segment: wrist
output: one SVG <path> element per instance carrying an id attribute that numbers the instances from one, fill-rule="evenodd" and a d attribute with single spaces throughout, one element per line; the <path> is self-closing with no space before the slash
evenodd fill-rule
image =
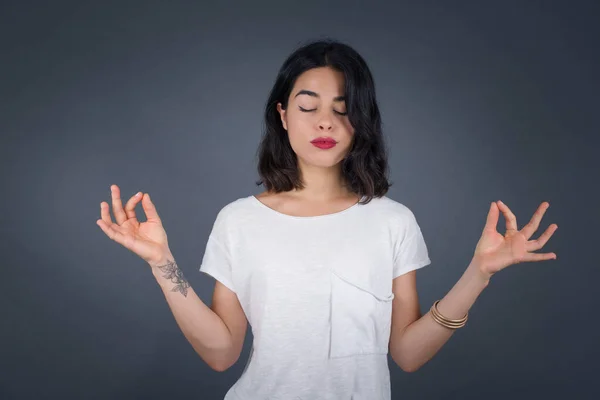
<path id="1" fill-rule="evenodd" d="M 484 285 L 487 286 L 493 274 L 487 272 L 485 264 L 476 258 L 473 259 L 469 265 L 466 272 L 470 275 L 475 279 L 480 282 Z"/>
<path id="2" fill-rule="evenodd" d="M 166 265 L 170 263 L 174 262 L 174 258 L 171 252 L 169 251 L 165 251 L 159 258 L 149 261 L 148 262 L 153 272 L 159 269 L 159 267 Z"/>

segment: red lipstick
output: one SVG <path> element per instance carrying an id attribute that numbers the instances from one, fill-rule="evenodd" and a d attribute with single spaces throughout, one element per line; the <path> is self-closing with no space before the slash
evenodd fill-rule
<path id="1" fill-rule="evenodd" d="M 333 138 L 327 137 L 320 137 L 310 141 L 313 145 L 322 149 L 328 149 L 334 147 L 337 143 Z"/>

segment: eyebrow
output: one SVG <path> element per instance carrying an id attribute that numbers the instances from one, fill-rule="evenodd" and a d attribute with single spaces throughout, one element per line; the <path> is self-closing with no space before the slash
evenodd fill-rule
<path id="1" fill-rule="evenodd" d="M 313 97 L 320 98 L 319 94 L 315 92 L 308 90 L 303 90 L 305 89 L 301 90 L 294 96 L 296 97 L 303 94 L 306 95 Z M 345 101 L 346 99 L 346 97 L 342 95 L 343 96 L 338 96 L 333 99 L 333 101 L 338 102 Z"/>

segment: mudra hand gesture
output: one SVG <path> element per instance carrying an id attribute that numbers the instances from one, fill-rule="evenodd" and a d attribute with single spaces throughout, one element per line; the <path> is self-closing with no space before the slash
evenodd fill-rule
<path id="1" fill-rule="evenodd" d="M 108 237 L 138 255 L 147 262 L 152 263 L 160 259 L 162 255 L 169 251 L 167 236 L 155 206 L 147 193 L 138 192 L 128 200 L 124 208 L 120 196 L 120 188 L 116 185 L 111 185 L 111 191 L 113 210 L 116 222 L 112 221 L 109 210 L 109 205 L 105 202 L 101 202 L 101 219 L 97 220 L 97 224 Z M 136 216 L 135 207 L 140 201 L 148 221 L 139 223 Z"/>
<path id="2" fill-rule="evenodd" d="M 532 253 L 532 251 L 541 249 L 551 237 L 558 227 L 556 224 L 551 224 L 537 240 L 529 240 L 538 227 L 542 218 L 549 206 L 548 202 L 543 202 L 538 208 L 529 222 L 522 229 L 518 230 L 516 217 L 504 203 L 498 201 L 491 204 L 482 236 L 477 244 L 474 256 L 483 273 L 490 277 L 497 272 L 513 264 L 524 262 L 556 259 L 556 253 Z M 505 236 L 496 231 L 500 210 L 506 219 L 506 231 Z"/>

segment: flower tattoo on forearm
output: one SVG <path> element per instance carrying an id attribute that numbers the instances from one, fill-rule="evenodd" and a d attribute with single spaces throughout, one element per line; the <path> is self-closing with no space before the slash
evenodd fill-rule
<path id="1" fill-rule="evenodd" d="M 173 292 L 178 292 L 182 293 L 186 298 L 188 290 L 190 285 L 186 278 L 184 277 L 182 272 L 178 266 L 175 261 L 169 261 L 166 265 L 157 267 L 164 273 L 163 277 L 169 279 L 176 284 L 171 290 Z"/>

